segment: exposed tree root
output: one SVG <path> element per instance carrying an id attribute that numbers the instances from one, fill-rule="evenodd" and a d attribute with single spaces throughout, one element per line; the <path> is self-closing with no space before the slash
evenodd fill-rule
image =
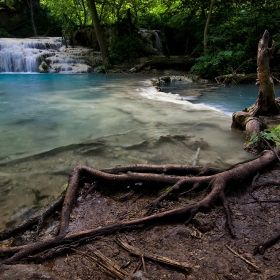
<path id="1" fill-rule="evenodd" d="M 276 235 L 270 238 L 264 242 L 260 244 L 257 245 L 254 250 L 254 254 L 264 254 L 265 250 L 269 248 L 275 244 L 280 240 L 280 233 L 279 231 Z"/>
<path id="2" fill-rule="evenodd" d="M 43 209 L 39 211 L 33 215 L 29 218 L 24 220 L 18 224 L 17 224 L 6 229 L 1 232 L 0 233 L 0 240 L 3 240 L 10 237 L 19 232 L 21 232 L 25 229 L 34 225 L 37 223 L 38 227 L 37 232 L 40 230 L 40 226 L 43 222 L 43 220 L 53 213 L 55 211 L 59 209 L 62 205 L 64 200 L 64 198 L 62 195 L 55 200 L 49 204 Z"/>
<path id="3" fill-rule="evenodd" d="M 267 169 L 276 163 L 280 154 L 280 148 L 273 151 L 266 151 L 260 156 L 250 161 L 235 165 L 233 168 L 224 171 L 215 168 L 175 165 L 143 165 L 121 166 L 101 171 L 91 168 L 83 166 L 77 166 L 72 172 L 69 177 L 68 187 L 64 199 L 60 217 L 60 230 L 57 236 L 25 245 L 0 249 L 0 256 L 3 258 L 1 264 L 11 264 L 19 261 L 25 258 L 44 252 L 45 255 L 48 250 L 64 246 L 68 247 L 74 244 L 78 245 L 82 243 L 87 242 L 98 236 L 110 235 L 123 230 L 140 229 L 147 226 L 162 223 L 170 223 L 181 222 L 190 223 L 197 213 L 206 209 L 210 209 L 219 202 L 222 204 L 226 215 L 228 228 L 232 236 L 236 236 L 232 216 L 226 195 L 227 189 L 236 187 L 252 181 L 256 174 L 261 170 Z M 73 233 L 68 232 L 71 211 L 76 200 L 77 190 L 86 183 L 92 183 L 96 181 L 98 185 L 109 187 L 129 185 L 139 188 L 146 186 L 153 187 L 157 186 L 164 187 L 169 187 L 171 188 L 148 205 L 147 216 L 132 220 L 121 222 L 114 224 Z M 172 194 L 185 195 L 191 192 L 204 191 L 204 197 L 192 204 L 182 207 L 162 212 L 158 212 L 154 213 L 154 210 L 160 208 L 162 200 L 167 200 Z M 11 236 L 15 232 L 7 228 L 0 236 L 3 239 Z M 36 219 L 39 223 L 40 214 Z M 273 240 L 279 241 L 279 236 Z M 266 248 L 265 242 L 261 248 Z M 51 213 L 44 211 L 40 213 Z M 31 221 L 33 226 L 35 220 Z M 57 209 L 55 206 L 51 209 Z M 263 252 L 259 250 L 256 252 Z"/>

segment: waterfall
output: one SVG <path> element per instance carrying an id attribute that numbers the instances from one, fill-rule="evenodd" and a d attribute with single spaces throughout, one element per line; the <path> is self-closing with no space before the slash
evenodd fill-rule
<path id="1" fill-rule="evenodd" d="M 142 28 L 140 28 L 138 32 L 144 41 L 146 41 L 155 52 L 155 54 L 162 55 L 163 55 L 163 49 L 161 40 L 157 30 L 150 30 Z"/>
<path id="2" fill-rule="evenodd" d="M 161 40 L 157 31 L 154 30 L 154 34 L 156 39 L 155 40 L 156 49 L 158 50 L 160 54 L 163 54 L 163 48 Z"/>
<path id="3" fill-rule="evenodd" d="M 6 38 L 0 38 L 0 72 L 21 72 L 30 73 L 39 72 L 43 73 L 50 72 L 82 73 L 91 71 L 91 67 L 86 62 L 85 53 L 89 49 L 80 48 L 76 49 L 72 48 L 66 48 L 62 42 L 62 38 L 55 37 L 53 38 L 30 38 L 26 39 Z"/>

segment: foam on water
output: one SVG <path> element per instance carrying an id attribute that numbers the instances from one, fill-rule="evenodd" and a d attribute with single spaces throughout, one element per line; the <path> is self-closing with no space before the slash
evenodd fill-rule
<path id="1" fill-rule="evenodd" d="M 139 91 L 140 95 L 148 99 L 160 101 L 169 103 L 180 104 L 185 110 L 192 111 L 206 111 L 210 110 L 222 113 L 224 113 L 220 110 L 219 110 L 213 106 L 206 105 L 202 103 L 198 104 L 194 104 L 188 100 L 195 100 L 198 98 L 194 97 L 183 97 L 178 94 L 174 94 L 170 92 L 166 93 L 167 92 L 161 92 L 152 87 L 153 88 L 145 88 L 139 89 Z"/>

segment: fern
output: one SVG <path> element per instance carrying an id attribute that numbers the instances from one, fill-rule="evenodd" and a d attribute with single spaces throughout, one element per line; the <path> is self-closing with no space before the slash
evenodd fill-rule
<path id="1" fill-rule="evenodd" d="M 266 142 L 267 141 L 272 147 L 276 147 L 280 146 L 280 125 L 278 125 L 278 126 L 270 131 L 263 131 L 258 134 L 256 133 L 251 136 L 249 144 L 252 145 L 257 144 L 257 142 L 260 142 L 261 148 L 265 149 L 269 148 Z M 260 141 L 264 139 L 265 141 Z"/>

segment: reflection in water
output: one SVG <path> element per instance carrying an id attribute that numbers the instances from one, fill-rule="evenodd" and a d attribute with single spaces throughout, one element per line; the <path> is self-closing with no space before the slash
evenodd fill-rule
<path id="1" fill-rule="evenodd" d="M 165 163 L 192 164 L 197 150 L 201 148 L 198 165 L 226 167 L 251 156 L 242 150 L 243 142 L 243 134 L 230 131 L 231 118 L 221 111 L 203 104 L 193 104 L 177 95 L 158 92 L 144 81 L 150 77 L 143 76 L 82 74 L 84 75 L 63 75 L 47 74 L 45 75 L 0 75 L 0 127 L 1 131 L 0 140 L 0 209 L 3 217 L 0 227 L 4 227 L 14 213 L 15 220 L 32 206 L 41 206 L 48 202 L 45 197 L 57 197 L 63 190 L 62 186 L 67 182 L 69 172 L 77 165 L 88 165 L 99 169 L 122 164 L 151 163 Z M 202 87 L 195 84 L 187 84 L 193 89 Z M 202 94 L 199 98 L 207 94 Z"/>

